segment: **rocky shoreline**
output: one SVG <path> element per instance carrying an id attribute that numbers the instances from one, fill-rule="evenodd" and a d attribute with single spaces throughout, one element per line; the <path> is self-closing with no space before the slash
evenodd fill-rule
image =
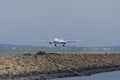
<path id="1" fill-rule="evenodd" d="M 88 76 L 97 73 L 105 72 L 116 71 L 120 70 L 120 54 L 76 54 L 69 54 L 65 55 L 61 54 L 62 55 L 53 54 L 55 55 L 44 55 L 38 56 L 34 55 L 26 56 L 21 55 L 17 56 L 0 56 L 0 80 L 45 80 L 53 78 L 71 77 L 76 76 Z"/>
<path id="2" fill-rule="evenodd" d="M 96 68 L 91 68 L 87 69 L 89 68 L 83 69 L 75 69 L 60 71 L 55 71 L 45 72 L 43 73 L 35 71 L 35 72 L 26 73 L 17 75 L 0 75 L 0 80 L 46 80 L 54 78 L 61 78 L 68 77 L 83 76 L 91 76 L 93 74 L 107 72 L 115 71 L 119 71 L 120 70 L 120 66 L 116 65 L 117 66 L 108 66 Z"/>

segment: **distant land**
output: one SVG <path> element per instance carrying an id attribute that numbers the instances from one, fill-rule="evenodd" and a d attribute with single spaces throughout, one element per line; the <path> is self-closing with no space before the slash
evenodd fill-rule
<path id="1" fill-rule="evenodd" d="M 54 49 L 58 49 L 69 50 L 73 49 L 71 50 L 84 50 L 82 49 L 87 50 L 120 50 L 120 45 L 110 46 L 96 47 L 86 47 L 72 46 L 66 46 L 64 47 L 60 46 L 56 47 L 52 46 L 39 46 L 25 45 L 21 45 L 7 44 L 0 44 L 0 49 L 45 49 L 49 50 Z"/>

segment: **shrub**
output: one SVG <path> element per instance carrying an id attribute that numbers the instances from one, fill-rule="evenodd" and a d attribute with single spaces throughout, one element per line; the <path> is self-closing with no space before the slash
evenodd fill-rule
<path id="1" fill-rule="evenodd" d="M 44 51 L 39 51 L 35 54 L 38 55 L 45 55 L 48 54 Z"/>

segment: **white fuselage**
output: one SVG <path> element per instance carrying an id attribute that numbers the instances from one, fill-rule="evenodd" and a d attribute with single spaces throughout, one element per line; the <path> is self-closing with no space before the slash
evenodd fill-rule
<path id="1" fill-rule="evenodd" d="M 54 40 L 54 44 L 66 44 L 66 41 L 62 39 L 55 38 Z"/>
<path id="2" fill-rule="evenodd" d="M 57 46 L 57 44 L 62 44 L 62 46 L 64 46 L 68 43 L 76 42 L 72 40 L 67 40 L 56 38 L 55 37 L 54 41 L 49 42 L 49 44 L 52 44 L 53 42 L 54 46 Z"/>

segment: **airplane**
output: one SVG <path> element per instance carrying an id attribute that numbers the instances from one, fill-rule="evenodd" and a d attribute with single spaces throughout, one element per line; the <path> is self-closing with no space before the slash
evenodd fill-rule
<path id="1" fill-rule="evenodd" d="M 53 43 L 56 48 L 58 43 L 59 44 L 61 44 L 64 48 L 65 46 L 65 45 L 69 43 L 73 43 L 79 41 L 83 41 L 81 40 L 65 40 L 64 38 L 60 39 L 61 38 L 56 38 L 52 41 L 44 40 L 39 40 L 41 41 L 45 41 L 49 43 L 51 46 Z"/>

